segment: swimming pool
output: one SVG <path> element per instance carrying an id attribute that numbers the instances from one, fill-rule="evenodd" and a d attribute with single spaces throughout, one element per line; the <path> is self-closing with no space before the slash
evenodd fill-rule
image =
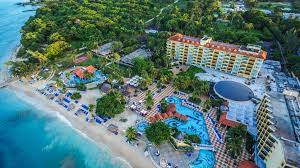
<path id="1" fill-rule="evenodd" d="M 136 129 L 138 132 L 143 133 L 144 133 L 146 129 L 149 125 L 146 121 L 141 121 L 141 122 L 137 124 Z"/>
<path id="2" fill-rule="evenodd" d="M 172 97 L 168 97 L 166 100 L 170 103 L 175 103 L 176 105 L 176 110 L 177 112 L 182 114 L 188 116 L 188 118 L 187 122 L 182 122 L 175 119 L 167 119 L 165 122 L 171 127 L 175 127 L 179 130 L 188 134 L 195 134 L 199 136 L 201 141 L 201 144 L 207 145 L 211 145 L 211 143 L 208 132 L 203 115 L 197 111 L 191 109 L 187 107 L 181 105 L 181 99 L 177 97 L 173 96 Z M 204 150 L 200 150 L 199 153 L 198 157 L 190 166 L 190 167 L 195 168 L 212 168 L 214 167 L 215 159 L 214 152 L 212 151 Z"/>
<path id="3" fill-rule="evenodd" d="M 82 79 L 73 74 L 72 74 L 70 79 L 69 81 L 69 85 L 74 86 L 76 86 L 78 84 L 84 84 L 93 82 L 98 81 L 101 83 L 102 83 L 107 79 L 106 75 L 102 74 L 103 73 L 99 70 L 96 70 L 95 72 L 95 76 L 92 78 L 86 79 Z"/>
<path id="4" fill-rule="evenodd" d="M 254 97 L 254 94 L 250 88 L 245 85 L 244 84 L 232 81 L 221 81 L 217 83 L 216 83 L 214 87 L 214 90 L 216 94 L 225 99 L 227 99 L 237 101 L 247 101 Z"/>

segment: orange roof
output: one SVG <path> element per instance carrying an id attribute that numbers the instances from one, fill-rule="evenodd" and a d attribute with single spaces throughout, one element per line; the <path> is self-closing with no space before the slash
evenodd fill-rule
<path id="1" fill-rule="evenodd" d="M 176 111 L 176 106 L 173 102 L 172 104 L 169 104 L 167 108 L 167 112 L 169 112 L 169 111 L 173 113 Z"/>
<path id="2" fill-rule="evenodd" d="M 153 123 L 156 121 L 156 118 L 152 116 L 152 117 L 149 118 L 150 122 Z"/>
<path id="3" fill-rule="evenodd" d="M 245 160 L 240 162 L 239 163 L 238 168 L 258 168 L 258 167 L 254 162 Z"/>
<path id="4" fill-rule="evenodd" d="M 81 78 L 85 77 L 84 76 L 83 70 L 80 68 L 76 68 L 73 72 L 74 74 Z"/>
<path id="5" fill-rule="evenodd" d="M 167 111 L 166 113 L 168 116 L 169 117 L 173 117 L 173 113 L 171 111 Z"/>
<path id="6" fill-rule="evenodd" d="M 180 119 L 180 114 L 176 112 L 175 111 L 174 116 L 179 119 Z"/>
<path id="7" fill-rule="evenodd" d="M 240 123 L 230 120 L 227 119 L 227 113 L 225 112 L 220 116 L 219 123 L 226 126 L 233 127 L 238 126 Z"/>
<path id="8" fill-rule="evenodd" d="M 161 115 L 163 119 L 165 119 L 169 118 L 169 117 L 166 113 L 162 113 Z"/>
<path id="9" fill-rule="evenodd" d="M 180 115 L 180 120 L 184 121 L 188 121 L 187 120 L 188 117 L 184 115 Z"/>
<path id="10" fill-rule="evenodd" d="M 96 67 L 95 69 L 94 67 L 90 65 L 91 66 L 86 67 L 86 70 L 87 72 L 92 74 L 93 73 L 96 71 Z"/>
<path id="11" fill-rule="evenodd" d="M 153 117 L 155 117 L 156 121 L 161 120 L 164 118 L 159 114 L 157 114 Z"/>
<path id="12" fill-rule="evenodd" d="M 268 53 L 262 50 L 261 50 L 258 52 L 249 52 L 244 50 L 240 50 L 240 46 L 226 43 L 214 41 L 210 41 L 203 45 L 207 48 L 212 48 L 216 50 L 228 52 L 238 54 L 240 54 L 251 57 L 255 57 L 259 58 L 266 59 L 267 54 Z M 199 46 L 201 41 L 201 39 L 199 38 L 187 36 L 183 35 L 178 33 L 178 34 L 175 35 L 168 38 L 168 40 L 185 43 L 194 45 L 195 46 Z"/>

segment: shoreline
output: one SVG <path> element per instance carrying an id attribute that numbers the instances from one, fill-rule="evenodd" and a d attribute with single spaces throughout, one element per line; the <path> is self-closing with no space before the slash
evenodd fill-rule
<path id="1" fill-rule="evenodd" d="M 104 148 L 108 150 L 111 154 L 113 158 L 118 160 L 127 167 L 142 168 L 151 168 L 155 167 L 149 157 L 147 158 L 145 157 L 143 152 L 138 148 L 131 146 L 125 142 L 125 138 L 119 135 L 115 135 L 108 131 L 105 126 L 92 123 L 87 123 L 83 118 L 75 116 L 74 114 L 65 110 L 65 109 L 54 102 L 48 99 L 44 96 L 35 91 L 35 88 L 21 81 L 16 82 L 11 84 L 6 88 L 10 91 L 15 92 L 16 96 L 20 98 L 26 102 L 45 112 L 52 113 L 60 120 L 65 123 L 80 134 L 82 136 L 89 139 L 93 142 L 100 148 Z"/>

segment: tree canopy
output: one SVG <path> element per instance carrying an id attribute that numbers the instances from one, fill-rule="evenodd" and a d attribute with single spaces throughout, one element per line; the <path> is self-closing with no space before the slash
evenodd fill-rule
<path id="1" fill-rule="evenodd" d="M 112 91 L 97 100 L 96 109 L 96 113 L 100 115 L 107 116 L 107 117 L 109 116 L 113 117 L 117 114 L 118 114 L 122 113 L 125 109 L 125 100 L 123 96 L 120 92 L 116 91 Z"/>
<path id="2" fill-rule="evenodd" d="M 169 140 L 170 136 L 171 136 L 171 132 L 169 127 L 163 122 L 159 121 L 159 122 L 152 123 L 148 128 L 147 126 L 146 133 L 146 137 L 147 137 L 149 141 L 153 142 L 155 145 L 159 145 L 163 142 L 167 140 Z"/>

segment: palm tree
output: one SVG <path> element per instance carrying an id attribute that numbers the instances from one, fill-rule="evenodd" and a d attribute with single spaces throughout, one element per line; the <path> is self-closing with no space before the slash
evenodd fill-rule
<path id="1" fill-rule="evenodd" d="M 240 126 L 230 127 L 228 131 L 225 138 L 226 140 L 226 148 L 231 156 L 234 158 L 235 158 L 239 155 L 240 155 L 243 149 L 243 142 L 247 132 L 246 127 L 242 125 L 238 125 Z"/>
<path id="2" fill-rule="evenodd" d="M 95 105 L 93 104 L 89 104 L 88 110 L 90 111 L 88 112 L 93 112 L 95 108 Z"/>
<path id="3" fill-rule="evenodd" d="M 147 109 L 149 109 L 153 106 L 154 102 L 153 97 L 151 91 L 148 91 L 146 95 L 145 103 L 144 103 Z"/>
<path id="4" fill-rule="evenodd" d="M 129 141 L 134 140 L 136 140 L 138 135 L 137 131 L 132 127 L 129 127 L 126 131 L 126 137 L 127 137 Z"/>
<path id="5" fill-rule="evenodd" d="M 57 79 L 56 82 L 56 86 L 57 88 L 61 88 L 65 85 L 63 83 L 60 79 Z"/>
<path id="6" fill-rule="evenodd" d="M 70 72 L 66 72 L 65 75 L 68 80 L 70 80 L 71 74 Z"/>

